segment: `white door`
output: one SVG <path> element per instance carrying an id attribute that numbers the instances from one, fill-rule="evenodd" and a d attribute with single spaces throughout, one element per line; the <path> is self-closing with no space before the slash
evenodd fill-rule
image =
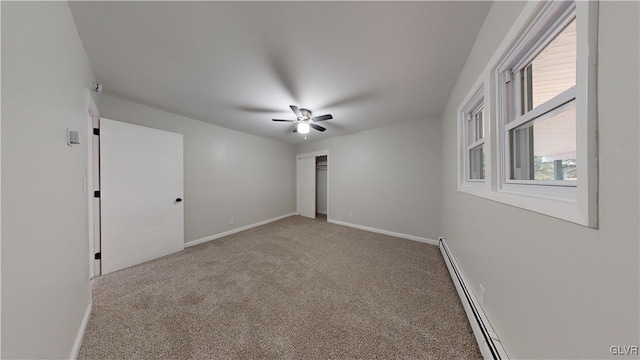
<path id="1" fill-rule="evenodd" d="M 298 158 L 297 172 L 298 170 L 298 204 L 299 214 L 306 217 L 315 218 L 316 216 L 316 196 L 315 192 L 316 180 L 316 161 L 315 157 Z"/>
<path id="2" fill-rule="evenodd" d="M 101 245 L 102 273 L 105 274 L 182 250 L 184 246 L 183 191 L 183 140 L 182 135 L 111 120 L 100 119 L 100 151 Z"/>

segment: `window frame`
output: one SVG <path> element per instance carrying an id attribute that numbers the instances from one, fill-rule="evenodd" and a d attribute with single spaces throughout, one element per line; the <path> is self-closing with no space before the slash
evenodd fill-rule
<path id="1" fill-rule="evenodd" d="M 475 86 L 476 90 L 468 95 L 463 104 L 458 110 L 458 158 L 461 165 L 459 168 L 459 184 L 458 189 L 462 191 L 467 187 L 484 188 L 487 183 L 487 177 L 489 176 L 487 163 L 489 156 L 489 143 L 487 139 L 490 132 L 490 127 L 488 117 L 489 111 L 484 100 L 485 98 L 485 91 L 484 84 L 481 83 Z M 471 162 L 470 151 L 482 145 L 484 160 L 484 178 L 480 179 L 475 179 L 471 178 Z M 484 109 L 483 121 L 482 138 L 475 141 L 475 121 L 473 117 L 480 109 Z M 471 136 L 470 123 L 474 124 L 473 128 L 474 141 L 470 142 Z"/>
<path id="2" fill-rule="evenodd" d="M 504 145 L 504 155 L 503 184 L 517 184 L 524 185 L 547 186 L 569 187 L 574 188 L 578 186 L 578 180 L 529 180 L 511 179 L 510 174 L 512 170 L 511 166 L 512 164 L 511 151 L 512 141 L 510 138 L 510 132 L 515 129 L 521 126 L 535 121 L 541 118 L 545 120 L 559 113 L 568 108 L 570 103 L 575 101 L 575 96 L 567 100 L 565 93 L 571 93 L 575 94 L 574 87 L 560 94 L 549 101 L 543 104 L 546 111 L 535 111 L 535 115 L 529 115 L 534 112 L 533 110 L 522 116 L 508 123 L 501 126 Z M 566 196 L 570 197 L 575 192 L 570 189 L 565 189 Z M 547 105 L 552 100 L 552 104 Z"/>
<path id="3" fill-rule="evenodd" d="M 577 21 L 577 11 L 576 2 L 566 1 L 564 2 L 550 2 L 541 7 L 534 16 L 535 18 L 499 64 L 496 73 L 499 94 L 497 98 L 499 112 L 498 119 L 498 126 L 500 135 L 499 154 L 501 169 L 499 176 L 500 182 L 500 189 L 508 191 L 571 199 L 575 198 L 577 194 L 575 190 L 579 185 L 580 177 L 575 181 L 555 180 L 551 181 L 511 179 L 512 164 L 510 130 L 530 122 L 558 109 L 573 101 L 577 101 L 578 71 L 576 67 L 576 84 L 536 107 L 519 115 L 524 105 L 521 99 L 523 94 L 520 90 L 523 86 L 519 74 L 573 21 Z M 559 189 L 550 189 L 551 186 L 564 187 Z"/>
<path id="4" fill-rule="evenodd" d="M 485 198 L 593 228 L 598 226 L 597 197 L 598 177 L 597 150 L 596 68 L 598 1 L 583 2 L 579 1 L 567 2 L 552 1 L 548 2 L 528 2 L 510 29 L 458 110 L 458 191 Z M 507 147 L 509 130 L 515 128 L 564 105 L 575 100 L 576 128 L 577 180 L 509 180 L 509 169 L 510 154 Z M 507 111 L 505 107 L 507 92 L 504 86 L 504 76 L 509 70 L 524 68 L 573 19 L 566 15 L 573 11 L 575 15 L 577 37 L 576 85 L 524 114 L 516 124 L 512 122 L 505 128 Z M 468 164 L 465 157 L 466 134 L 464 130 L 464 112 L 469 108 L 471 101 L 479 92 L 483 92 L 485 107 L 485 183 L 468 182 L 466 170 Z"/>
<path id="5" fill-rule="evenodd" d="M 483 113 L 483 118 L 482 137 L 478 139 L 478 132 L 476 115 L 482 110 L 484 110 L 484 98 L 483 89 L 480 89 L 469 104 L 469 106 L 465 110 L 463 116 L 465 136 L 466 141 L 465 144 L 465 177 L 467 182 L 485 182 L 486 176 L 486 167 L 483 160 L 482 164 L 484 177 L 480 178 L 471 178 L 471 171 L 472 159 L 470 155 L 471 151 L 481 146 L 483 154 L 486 158 L 485 150 L 484 146 L 486 142 L 485 139 L 486 134 L 485 129 L 486 119 Z"/>

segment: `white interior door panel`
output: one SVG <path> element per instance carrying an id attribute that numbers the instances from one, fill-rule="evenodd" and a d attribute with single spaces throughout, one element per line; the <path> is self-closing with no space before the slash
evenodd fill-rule
<path id="1" fill-rule="evenodd" d="M 176 252 L 184 248 L 183 165 L 183 135 L 101 118 L 100 124 L 101 236 L 102 273 L 105 274 Z"/>

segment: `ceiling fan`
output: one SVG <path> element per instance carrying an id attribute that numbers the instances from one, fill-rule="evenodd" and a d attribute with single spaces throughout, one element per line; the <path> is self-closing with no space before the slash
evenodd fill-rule
<path id="1" fill-rule="evenodd" d="M 323 115 L 315 117 L 312 117 L 312 113 L 309 109 L 300 108 L 294 105 L 290 105 L 291 109 L 298 118 L 295 120 L 273 119 L 273 121 L 282 122 L 292 122 L 296 123 L 296 125 L 292 132 L 297 132 L 305 135 L 310 132 L 310 128 L 323 132 L 327 129 L 314 123 L 317 122 L 329 120 L 333 118 L 331 114 Z"/>

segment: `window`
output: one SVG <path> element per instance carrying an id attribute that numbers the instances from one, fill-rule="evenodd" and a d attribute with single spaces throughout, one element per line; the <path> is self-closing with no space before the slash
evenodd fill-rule
<path id="1" fill-rule="evenodd" d="M 528 2 L 472 89 L 458 110 L 459 160 L 459 178 L 457 190 L 591 227 L 597 227 L 597 159 L 595 91 L 596 72 L 597 2 L 561 1 Z"/>
<path id="2" fill-rule="evenodd" d="M 461 135 L 464 140 L 462 146 L 464 169 L 464 177 L 463 182 L 468 184 L 485 182 L 485 132 L 485 123 L 486 119 L 485 112 L 483 88 L 479 88 L 467 102 L 467 103 L 460 111 L 460 119 L 463 130 Z"/>
<path id="3" fill-rule="evenodd" d="M 571 102 L 563 105 L 544 115 L 507 130 L 510 143 L 509 180 L 519 180 L 554 181 L 549 185 L 566 185 L 575 186 L 577 178 L 576 168 L 577 164 L 576 155 L 576 130 L 575 123 L 576 119 L 575 104 L 573 100 Z"/>
<path id="4" fill-rule="evenodd" d="M 576 186 L 577 175 L 575 90 L 576 82 L 577 45 L 575 13 L 573 9 L 569 8 L 555 31 L 540 39 L 532 51 L 528 49 L 526 56 L 517 56 L 511 62 L 516 68 L 503 73 L 505 96 L 502 103 L 505 108 L 504 116 L 505 160 L 505 173 L 507 182 L 520 184 L 535 183 L 554 186 Z"/>

